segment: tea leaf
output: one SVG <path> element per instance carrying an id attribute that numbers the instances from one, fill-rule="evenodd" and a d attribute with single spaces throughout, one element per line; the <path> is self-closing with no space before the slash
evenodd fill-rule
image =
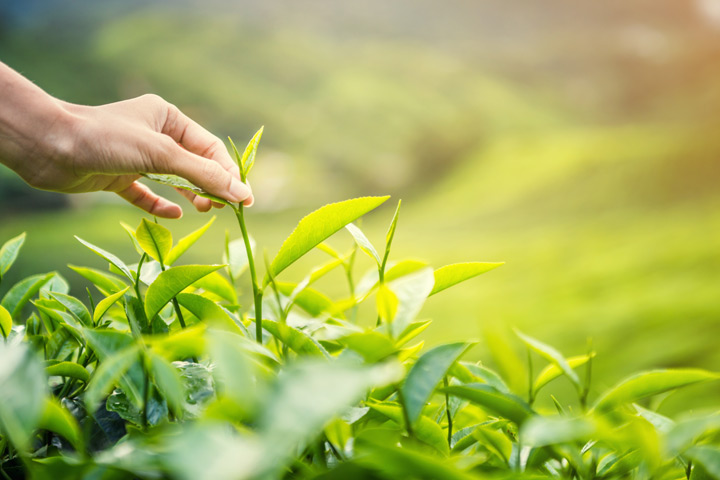
<path id="1" fill-rule="evenodd" d="M 40 290 L 56 273 L 52 272 L 44 275 L 32 275 L 18 282 L 9 289 L 0 303 L 11 315 L 16 320 L 24 307 Z"/>
<path id="2" fill-rule="evenodd" d="M 24 232 L 19 235 L 5 242 L 0 249 L 0 281 L 15 261 L 24 242 L 27 234 Z"/>
<path id="3" fill-rule="evenodd" d="M 217 271 L 211 273 L 195 282 L 193 286 L 204 290 L 211 293 L 233 305 L 237 304 L 238 300 L 235 290 L 228 280 Z"/>
<path id="4" fill-rule="evenodd" d="M 384 283 L 382 283 L 379 288 L 376 294 L 376 305 L 378 314 L 385 322 L 389 322 L 393 320 L 397 312 L 399 303 L 398 298 L 388 286 Z"/>
<path id="5" fill-rule="evenodd" d="M 12 329 L 12 317 L 6 308 L 0 305 L 0 332 L 4 338 L 8 338 L 9 335 Z"/>
<path id="6" fill-rule="evenodd" d="M 304 217 L 285 241 L 270 265 L 270 269 L 275 276 L 323 241 L 349 223 L 377 207 L 390 197 L 363 197 L 326 205 Z M 269 283 L 269 278 L 265 277 L 265 284 Z"/>
<path id="7" fill-rule="evenodd" d="M 420 479 L 467 480 L 478 480 L 477 476 L 455 468 L 446 459 L 434 457 L 423 452 L 397 446 L 391 443 L 387 444 L 364 442 L 357 448 L 364 455 L 358 455 L 356 462 L 369 467 L 374 471 L 382 472 L 382 478 L 393 479 L 415 478 Z M 355 478 L 365 478 L 361 474 Z"/>
<path id="8" fill-rule="evenodd" d="M 344 226 L 350 233 L 358 246 L 361 250 L 376 261 L 379 268 L 382 262 L 375 248 L 369 240 L 361 230 L 355 224 L 350 223 Z"/>
<path id="9" fill-rule="evenodd" d="M 125 288 L 126 284 L 114 275 L 91 268 L 68 265 L 68 267 L 95 285 L 97 289 L 106 296 Z"/>
<path id="10" fill-rule="evenodd" d="M 526 402 L 522 399 L 512 394 L 501 392 L 490 385 L 482 384 L 471 384 L 462 386 L 451 386 L 439 389 L 443 392 L 463 398 L 482 407 L 490 412 L 501 416 L 521 426 L 524 422 L 535 414 Z"/>
<path id="11" fill-rule="evenodd" d="M 717 446 L 705 445 L 698 445 L 690 448 L 686 453 L 687 456 L 702 466 L 709 475 L 716 479 L 720 478 L 720 450 Z"/>
<path id="12" fill-rule="evenodd" d="M 136 230 L 129 225 L 124 222 L 120 221 L 120 225 L 126 232 L 130 238 L 136 251 L 141 256 L 144 252 L 138 241 L 136 234 Z"/>
<path id="13" fill-rule="evenodd" d="M 254 163 L 257 150 L 260 141 L 264 130 L 264 125 L 255 133 L 241 156 L 232 140 L 228 137 L 236 157 L 236 161 L 240 169 L 243 182 L 246 182 L 249 173 Z"/>
<path id="14" fill-rule="evenodd" d="M 309 314 L 314 317 L 319 317 L 322 313 L 327 311 L 332 307 L 333 303 L 327 296 L 320 292 L 311 288 L 306 287 L 298 291 L 300 286 L 293 283 L 280 282 L 276 282 L 276 286 L 281 294 L 288 296 L 292 299 L 293 303 Z"/>
<path id="15" fill-rule="evenodd" d="M 51 431 L 61 435 L 69 441 L 76 450 L 83 450 L 83 438 L 78 424 L 74 417 L 54 399 L 46 398 L 42 415 L 38 423 L 37 428 Z"/>
<path id="16" fill-rule="evenodd" d="M 265 400 L 258 424 L 261 434 L 280 455 L 287 455 L 295 445 L 314 438 L 320 433 L 327 422 L 364 397 L 368 390 L 396 382 L 402 375 L 402 369 L 398 363 L 387 363 L 369 367 L 337 361 L 332 362 L 303 359 L 290 365 L 277 380 L 270 393 Z"/>
<path id="17" fill-rule="evenodd" d="M 86 328 L 84 334 L 88 344 L 100 361 L 99 367 L 95 370 L 90 383 L 96 378 L 101 367 L 108 362 L 120 362 L 121 368 L 125 365 L 124 361 L 130 362 L 127 368 L 123 368 L 123 372 L 113 376 L 111 371 L 106 373 L 112 378 L 112 383 L 117 381 L 131 402 L 138 407 L 142 405 L 142 397 L 140 393 L 143 389 L 144 380 L 145 376 L 137 355 L 131 361 L 116 358 L 134 347 L 137 354 L 137 345 L 130 334 L 111 330 L 90 329 Z M 95 404 L 87 405 L 94 408 Z"/>
<path id="18" fill-rule="evenodd" d="M 567 361 L 561 353 L 552 347 L 524 334 L 516 329 L 515 333 L 529 348 L 537 353 L 551 363 L 557 366 L 575 385 L 579 389 L 581 388 L 580 384 L 580 380 L 578 376 L 570 366 Z"/>
<path id="19" fill-rule="evenodd" d="M 551 381 L 560 376 L 563 372 L 559 366 L 554 363 L 551 363 L 542 370 L 535 380 L 533 390 L 536 392 L 546 385 Z M 589 359 L 595 357 L 594 351 L 592 354 L 571 357 L 566 360 L 570 368 L 574 369 L 587 363 Z"/>
<path id="20" fill-rule="evenodd" d="M 77 240 L 99 256 L 107 261 L 114 266 L 128 278 L 132 282 L 134 282 L 134 278 L 126 264 L 116 256 L 84 240 L 77 236 L 74 236 Z"/>
<path id="21" fill-rule="evenodd" d="M 86 383 L 90 380 L 90 374 L 83 366 L 73 362 L 64 361 L 50 365 L 45 367 L 45 371 L 48 376 L 58 376 L 74 378 Z"/>
<path id="22" fill-rule="evenodd" d="M 595 428 L 591 421 L 585 418 L 550 417 L 542 416 L 534 416 L 524 423 L 520 431 L 520 437 L 523 445 L 534 447 L 540 447 L 557 444 L 580 441 L 586 441 L 595 433 Z"/>
<path id="23" fill-rule="evenodd" d="M 422 355 L 410 370 L 401 386 L 403 397 L 410 422 L 414 424 L 421 415 L 426 404 L 437 386 L 454 363 L 471 348 L 473 344 L 461 343 L 454 343 L 439 346 L 432 349 Z"/>
<path id="24" fill-rule="evenodd" d="M 131 345 L 126 348 L 115 353 L 105 358 L 99 365 L 95 371 L 85 393 L 84 401 L 88 409 L 94 411 L 96 407 L 104 396 L 108 395 L 116 385 L 120 385 L 131 400 L 138 407 L 142 405 L 141 401 L 142 395 L 139 389 L 136 389 L 132 381 L 121 382 L 122 377 L 128 372 L 130 368 L 138 362 L 139 347 L 136 345 Z"/>
<path id="25" fill-rule="evenodd" d="M 111 295 L 107 297 L 98 303 L 94 311 L 93 316 L 93 321 L 96 325 L 102 317 L 112 305 L 116 302 L 128 291 L 130 287 L 128 286 L 122 290 Z"/>
<path id="26" fill-rule="evenodd" d="M 30 447 L 30 440 L 43 411 L 44 400 L 47 393 L 47 380 L 40 362 L 34 353 L 23 344 L 11 346 L 0 342 L 0 402 L 0 430 L 17 450 L 24 451 Z"/>
<path id="27" fill-rule="evenodd" d="M 262 320 L 262 327 L 284 344 L 297 353 L 310 356 L 330 358 L 329 354 L 315 339 L 301 331 L 288 325 L 270 320 Z"/>
<path id="28" fill-rule="evenodd" d="M 433 287 L 433 272 L 430 267 L 426 267 L 409 274 L 389 282 L 388 285 L 398 300 L 398 308 L 390 327 L 393 337 L 398 337 L 412 321 L 416 319 Z"/>
<path id="29" fill-rule="evenodd" d="M 181 255 L 187 251 L 194 243 L 196 243 L 215 221 L 217 217 L 213 216 L 206 224 L 179 240 L 176 245 L 172 248 L 165 259 L 165 265 L 169 266 L 179 259 Z"/>
<path id="30" fill-rule="evenodd" d="M 433 289 L 430 295 L 433 295 L 452 286 L 494 269 L 504 264 L 504 262 L 466 262 L 447 265 L 438 269 L 434 273 L 435 281 Z"/>
<path id="31" fill-rule="evenodd" d="M 367 363 L 374 363 L 389 356 L 396 351 L 396 347 L 388 337 L 375 331 L 368 331 L 355 333 L 339 338 L 338 341 L 346 346 L 350 349 L 361 354 Z"/>
<path id="32" fill-rule="evenodd" d="M 161 273 L 158 277 L 148 288 L 145 299 L 145 311 L 149 321 L 174 297 L 183 290 L 201 278 L 223 267 L 222 265 L 187 265 L 172 267 Z"/>
<path id="33" fill-rule="evenodd" d="M 196 186 L 179 176 L 167 174 L 158 174 L 142 173 L 141 175 L 148 179 L 164 185 L 189 191 L 199 196 L 210 199 L 215 202 L 227 205 L 233 205 L 226 200 L 211 194 Z"/>
<path id="34" fill-rule="evenodd" d="M 79 300 L 72 296 L 57 292 L 51 292 L 50 296 L 60 303 L 70 312 L 84 324 L 87 326 L 91 326 L 91 317 L 89 312 L 85 305 Z"/>
<path id="35" fill-rule="evenodd" d="M 388 259 L 397 225 L 401 206 L 401 200 L 399 200 L 392 220 L 388 230 L 386 234 L 386 241 L 384 257 L 383 258 L 381 268 L 384 271 Z"/>
<path id="36" fill-rule="evenodd" d="M 167 228 L 143 218 L 136 231 L 136 237 L 141 248 L 152 258 L 162 264 L 167 264 L 166 260 L 172 248 L 172 234 Z"/>
<path id="37" fill-rule="evenodd" d="M 242 330 L 222 308 L 214 302 L 199 295 L 188 293 L 180 293 L 176 297 L 180 305 L 187 309 L 201 321 L 218 329 L 231 332 L 240 335 L 244 334 Z"/>
<path id="38" fill-rule="evenodd" d="M 177 369 L 162 357 L 156 354 L 150 353 L 148 358 L 150 365 L 150 373 L 154 382 L 163 398 L 166 400 L 171 411 L 177 416 L 182 416 L 182 409 L 185 399 L 185 388 L 183 382 Z"/>
<path id="39" fill-rule="evenodd" d="M 245 247 L 244 240 L 242 238 L 231 241 L 227 245 L 226 251 L 223 257 L 223 263 L 228 264 L 227 268 L 228 272 L 232 278 L 236 278 L 240 276 L 248 266 L 248 262 L 247 251 Z M 251 247 L 251 251 L 255 252 L 256 243 L 252 236 L 249 236 L 249 240 Z"/>
<path id="40" fill-rule="evenodd" d="M 421 441 L 433 447 L 443 454 L 448 456 L 449 452 L 446 436 L 439 424 L 424 415 L 414 421 L 413 434 Z M 373 410 L 392 420 L 400 426 L 405 425 L 401 406 L 385 403 L 370 403 L 369 407 Z"/>
<path id="41" fill-rule="evenodd" d="M 619 404 L 634 402 L 640 399 L 693 384 L 719 379 L 720 375 L 705 370 L 695 369 L 667 369 L 642 372 L 627 378 L 603 394 L 597 401 L 594 407 L 597 410 L 607 410 Z"/>

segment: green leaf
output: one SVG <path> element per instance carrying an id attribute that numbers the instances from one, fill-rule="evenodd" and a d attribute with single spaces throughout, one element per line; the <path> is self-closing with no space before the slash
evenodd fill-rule
<path id="1" fill-rule="evenodd" d="M 470 384 L 462 386 L 451 386 L 440 389 L 444 392 L 463 398 L 480 406 L 490 412 L 498 415 L 520 425 L 535 414 L 526 402 L 522 399 L 512 394 L 501 392 L 488 384 Z"/>
<path id="2" fill-rule="evenodd" d="M 0 345 L 0 410 L 0 431 L 13 445 L 17 450 L 26 451 L 30 446 L 31 438 L 43 411 L 44 401 L 47 394 L 47 378 L 44 373 L 42 365 L 34 353 L 24 345 L 9 346 L 3 342 Z"/>
<path id="3" fill-rule="evenodd" d="M 350 223 L 344 226 L 349 231 L 359 248 L 370 257 L 374 259 L 379 267 L 382 262 L 375 248 L 370 241 L 361 230 L 361 229 L 354 224 Z"/>
<path id="4" fill-rule="evenodd" d="M 677 422 L 667 434 L 666 439 L 667 449 L 674 454 L 678 454 L 697 440 L 701 436 L 710 432 L 720 431 L 720 414 L 714 413 L 709 415 L 704 415 L 697 417 L 691 417 Z"/>
<path id="5" fill-rule="evenodd" d="M 441 453 L 445 455 L 449 455 L 449 449 L 447 441 L 447 437 L 440 425 L 424 415 L 414 421 L 413 433 L 417 439 L 435 448 Z M 405 425 L 401 406 L 385 403 L 369 403 L 368 406 L 373 410 L 392 420 L 401 427 Z"/>
<path id="6" fill-rule="evenodd" d="M 388 337 L 377 332 L 377 331 L 368 331 L 355 333 L 342 337 L 338 340 L 341 344 L 345 345 L 350 349 L 362 355 L 366 362 L 370 363 L 374 363 L 389 356 L 397 350 L 394 343 Z"/>
<path id="7" fill-rule="evenodd" d="M 433 295 L 452 286 L 494 269 L 504 264 L 504 262 L 466 262 L 447 265 L 435 270 L 434 274 L 435 280 L 434 287 L 430 295 Z"/>
<path id="8" fill-rule="evenodd" d="M 716 479 L 720 479 L 720 448 L 716 446 L 706 445 L 698 445 L 689 449 L 686 453 L 687 456 L 697 463 L 701 465 L 709 475 Z"/>
<path id="9" fill-rule="evenodd" d="M 85 393 L 84 401 L 88 409 L 94 412 L 101 399 L 110 393 L 115 386 L 120 386 L 136 406 L 140 406 L 142 395 L 140 390 L 134 387 L 134 383 L 130 381 L 122 382 L 122 378 L 139 359 L 139 348 L 136 344 L 130 346 L 108 357 L 100 363 L 98 367 L 95 371 Z"/>
<path id="10" fill-rule="evenodd" d="M 581 441 L 586 442 L 595 432 L 595 427 L 589 419 L 585 418 L 552 417 L 548 416 L 534 416 L 524 423 L 520 431 L 520 438 L 523 446 L 536 447 L 565 443 Z"/>
<path id="11" fill-rule="evenodd" d="M 554 363 L 551 363 L 544 368 L 537 377 L 534 382 L 533 391 L 537 392 L 551 381 L 563 374 L 562 369 Z M 595 357 L 594 351 L 592 354 L 572 357 L 567 359 L 567 363 L 570 368 L 575 369 L 587 363 L 589 359 Z"/>
<path id="12" fill-rule="evenodd" d="M 145 299 L 145 311 L 149 321 L 174 297 L 183 290 L 201 278 L 221 268 L 221 265 L 188 265 L 172 267 L 161 273 L 158 277 L 148 288 Z"/>
<path id="13" fill-rule="evenodd" d="M 179 259 L 181 255 L 187 251 L 192 245 L 198 241 L 214 222 L 217 216 L 213 216 L 206 224 L 179 240 L 175 246 L 171 249 L 165 260 L 165 264 L 169 266 Z"/>
<path id="14" fill-rule="evenodd" d="M 71 265 L 68 265 L 68 267 L 95 285 L 97 289 L 106 296 L 125 288 L 126 284 L 116 276 L 96 269 Z"/>
<path id="15" fill-rule="evenodd" d="M 266 396 L 258 422 L 258 426 L 262 437 L 281 455 L 286 455 L 291 452 L 294 446 L 317 437 L 328 422 L 364 397 L 370 389 L 394 383 L 402 377 L 402 367 L 397 363 L 389 363 L 372 366 L 365 366 L 337 361 L 330 362 L 317 360 L 300 359 L 289 366 L 277 380 L 270 394 Z"/>
<path id="16" fill-rule="evenodd" d="M 214 302 L 206 298 L 199 295 L 188 293 L 180 293 L 176 297 L 180 305 L 187 309 L 201 321 L 218 329 L 231 332 L 240 335 L 244 334 L 242 330 L 222 308 Z"/>
<path id="17" fill-rule="evenodd" d="M 175 175 L 165 174 L 157 174 L 143 173 L 141 175 L 148 179 L 161 184 L 189 191 L 199 196 L 213 200 L 215 202 L 227 205 L 232 205 L 231 203 L 224 199 L 213 195 L 194 185 L 183 178 Z"/>
<path id="18" fill-rule="evenodd" d="M 171 411 L 177 416 L 181 416 L 182 412 L 182 408 L 185 400 L 185 388 L 183 382 L 177 369 L 162 357 L 156 354 L 149 353 L 150 370 L 151 376 L 161 395 L 166 400 Z"/>
<path id="19" fill-rule="evenodd" d="M 516 329 L 515 333 L 529 348 L 537 353 L 549 362 L 559 368 L 572 382 L 579 390 L 581 387 L 580 380 L 577 374 L 568 363 L 562 354 L 554 348 L 546 344 L 524 334 Z"/>
<path id="20" fill-rule="evenodd" d="M 91 326 L 91 317 L 89 312 L 85 305 L 78 299 L 69 295 L 57 292 L 51 292 L 49 295 L 61 304 L 80 321 L 87 326 Z"/>
<path id="21" fill-rule="evenodd" d="M 0 304 L 0 332 L 3 337 L 7 339 L 12 329 L 12 317 L 10 313 Z"/>
<path id="22" fill-rule="evenodd" d="M 208 351 L 214 363 L 213 375 L 216 379 L 218 384 L 217 390 L 222 392 L 224 397 L 228 398 L 241 412 L 241 416 L 248 415 L 256 406 L 261 394 L 256 378 L 258 368 L 251 355 L 243 346 L 240 340 L 242 337 L 222 332 L 210 330 L 207 334 L 209 346 Z"/>
<path id="23" fill-rule="evenodd" d="M 92 378 L 96 378 L 100 367 L 106 363 L 119 361 L 118 357 L 128 350 L 137 347 L 133 338 L 130 334 L 112 330 L 87 329 L 83 330 L 88 344 L 100 361 L 100 366 L 95 371 Z M 129 368 L 123 368 L 123 372 L 113 377 L 113 382 L 118 381 L 121 388 L 136 407 L 142 405 L 142 397 L 140 393 L 143 389 L 145 376 L 137 354 L 132 362 L 126 357 L 125 361 L 129 362 Z M 119 367 L 124 367 L 125 363 L 121 362 Z"/>
<path id="24" fill-rule="evenodd" d="M 32 275 L 18 282 L 9 289 L 0 303 L 11 315 L 15 319 L 17 320 L 24 307 L 29 301 L 33 297 L 38 294 L 40 290 L 56 273 L 53 272 L 42 275 L 43 274 Z"/>
<path id="25" fill-rule="evenodd" d="M 512 455 L 513 445 L 509 438 L 505 434 L 489 425 L 479 425 L 472 433 L 472 437 L 480 441 L 483 446 L 492 452 L 493 452 L 508 466 Z"/>
<path id="26" fill-rule="evenodd" d="M 433 273 L 431 267 L 426 267 L 396 279 L 389 282 L 388 285 L 398 300 L 398 305 L 397 312 L 390 326 L 392 332 L 392 336 L 397 338 L 417 316 L 420 312 L 427 298 L 433 287 Z"/>
<path id="27" fill-rule="evenodd" d="M 232 140 L 228 137 L 236 157 L 236 159 L 242 175 L 242 181 L 246 182 L 247 177 L 254 163 L 257 150 L 260 141 L 264 130 L 264 125 L 255 134 L 252 138 L 241 156 Z"/>
<path id="28" fill-rule="evenodd" d="M 233 286 L 225 277 L 218 272 L 213 272 L 194 283 L 195 288 L 200 288 L 215 295 L 227 301 L 232 305 L 236 305 L 238 301 L 237 295 Z"/>
<path id="29" fill-rule="evenodd" d="M 304 217 L 283 244 L 270 265 L 271 275 L 276 276 L 291 264 L 308 252 L 323 241 L 346 225 L 377 207 L 390 197 L 363 197 L 326 205 Z M 265 285 L 270 280 L 266 276 Z"/>
<path id="30" fill-rule="evenodd" d="M 386 240 L 385 251 L 382 263 L 381 268 L 384 271 L 388 259 L 397 225 L 401 206 L 401 200 L 399 200 L 392 220 L 388 230 L 386 234 Z"/>
<path id="31" fill-rule="evenodd" d="M 128 291 L 130 287 L 129 286 L 107 297 L 98 303 L 94 311 L 93 316 L 93 321 L 96 325 L 102 317 L 112 305 L 116 302 Z"/>
<path id="32" fill-rule="evenodd" d="M 172 234 L 167 228 L 143 218 L 136 231 L 136 237 L 141 248 L 152 258 L 162 264 L 167 264 L 166 260 L 172 248 Z"/>
<path id="33" fill-rule="evenodd" d="M 63 276 L 56 272 L 55 271 L 55 275 L 50 278 L 48 282 L 43 285 L 40 290 L 41 295 L 44 294 L 57 293 L 68 294 L 70 289 L 69 283 L 65 279 Z"/>
<path id="34" fill-rule="evenodd" d="M 332 307 L 333 303 L 327 296 L 320 292 L 311 288 L 306 287 L 299 291 L 299 285 L 292 283 L 280 282 L 276 282 L 276 286 L 281 294 L 285 295 L 292 298 L 294 303 L 313 317 L 318 317 L 323 313 L 327 311 Z"/>
<path id="35" fill-rule="evenodd" d="M 392 321 L 397 313 L 399 302 L 397 297 L 389 287 L 383 282 L 378 289 L 376 296 L 376 305 L 378 314 L 384 322 L 388 322 Z"/>
<path id="36" fill-rule="evenodd" d="M 89 372 L 81 365 L 73 362 L 59 362 L 45 367 L 45 371 L 48 376 L 58 376 L 74 378 L 79 380 L 84 383 L 88 383 L 90 376 Z"/>
<path id="37" fill-rule="evenodd" d="M 0 249 L 0 281 L 15 261 L 24 242 L 27 234 L 24 231 L 23 233 L 5 242 Z"/>
<path id="38" fill-rule="evenodd" d="M 471 348 L 473 344 L 461 343 L 452 343 L 454 344 L 441 345 L 434 348 L 422 355 L 410 370 L 401 386 L 404 401 L 410 422 L 414 424 L 421 415 L 433 392 L 454 363 Z"/>
<path id="39" fill-rule="evenodd" d="M 423 452 L 413 450 L 409 448 L 404 448 L 389 444 L 364 443 L 357 448 L 361 453 L 354 462 L 365 465 L 375 471 L 382 472 L 382 478 L 389 479 L 400 479 L 411 478 L 415 479 L 472 480 L 477 480 L 479 477 L 468 472 L 465 472 L 453 467 L 452 463 L 442 458 L 436 458 Z M 355 478 L 363 478 L 361 475 Z"/>
<path id="40" fill-rule="evenodd" d="M 223 263 L 228 264 L 227 268 L 228 272 L 232 278 L 238 278 L 248 266 L 248 261 L 247 252 L 243 237 L 229 242 L 226 247 L 226 251 L 223 256 Z M 249 236 L 249 242 L 251 246 L 251 251 L 255 251 L 256 244 L 252 236 Z"/>
<path id="41" fill-rule="evenodd" d="M 663 369 L 643 372 L 630 376 L 603 394 L 597 401 L 594 408 L 601 411 L 610 409 L 620 404 L 634 402 L 640 399 L 697 383 L 720 379 L 719 374 L 700 369 Z"/>
<path id="42" fill-rule="evenodd" d="M 115 255 L 104 250 L 84 240 L 77 236 L 74 236 L 77 240 L 99 256 L 106 260 L 115 267 L 121 272 L 132 282 L 134 282 L 134 278 L 132 274 L 126 264 Z"/>
<path id="43" fill-rule="evenodd" d="M 38 423 L 37 428 L 51 431 L 61 435 L 69 441 L 76 450 L 83 451 L 83 439 L 81 431 L 77 422 L 73 416 L 54 399 L 46 398 L 42 415 Z"/>
<path id="44" fill-rule="evenodd" d="M 299 354 L 318 357 L 329 358 L 330 356 L 326 350 L 315 340 L 305 333 L 297 329 L 286 324 L 264 319 L 261 326 L 284 344 L 294 351 Z"/>
<path id="45" fill-rule="evenodd" d="M 136 251 L 141 256 L 144 252 L 142 248 L 138 242 L 136 235 L 136 230 L 129 225 L 121 221 L 120 220 L 120 225 L 126 232 L 130 238 Z"/>

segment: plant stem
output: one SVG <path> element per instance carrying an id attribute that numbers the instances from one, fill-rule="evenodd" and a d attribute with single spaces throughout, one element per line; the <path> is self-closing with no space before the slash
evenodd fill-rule
<path id="1" fill-rule="evenodd" d="M 528 371 L 528 401 L 529 405 L 532 405 L 534 401 L 533 380 L 533 368 L 531 352 L 529 348 L 527 349 Z"/>
<path id="2" fill-rule="evenodd" d="M 448 427 L 448 432 L 447 437 L 448 443 L 448 447 L 451 448 L 453 431 L 453 422 L 450 409 L 449 400 L 449 394 L 445 391 L 446 408 L 446 412 Z M 447 375 L 443 379 L 445 389 L 448 388 L 449 384 Z"/>
<path id="3" fill-rule="evenodd" d="M 138 300 L 142 301 L 142 299 L 140 293 L 140 285 L 139 287 L 140 281 L 141 269 L 144 262 L 147 257 L 147 253 L 143 253 L 138 264 L 136 275 L 135 284 L 135 290 Z"/>
<path id="4" fill-rule="evenodd" d="M 247 254 L 249 271 L 250 271 L 255 310 L 256 340 L 258 343 L 262 343 L 262 290 L 259 288 L 252 250 L 244 219 L 244 214 L 243 205 L 239 205 L 238 207 L 234 208 L 239 225 L 241 229 Z"/>

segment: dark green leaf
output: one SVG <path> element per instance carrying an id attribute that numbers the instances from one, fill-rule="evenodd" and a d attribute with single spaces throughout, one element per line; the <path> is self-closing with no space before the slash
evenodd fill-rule
<path id="1" fill-rule="evenodd" d="M 68 267 L 92 283 L 106 296 L 116 292 L 126 287 L 124 282 L 114 275 L 91 268 L 68 265 Z"/>
<path id="2" fill-rule="evenodd" d="M 108 357 L 102 362 L 94 373 L 85 393 L 85 403 L 89 409 L 93 411 L 103 397 L 109 394 L 115 386 L 120 386 L 122 383 L 123 389 L 136 406 L 142 405 L 142 394 L 140 390 L 135 387 L 133 382 L 129 381 L 121 382 L 122 378 L 130 368 L 138 362 L 139 346 L 132 345 Z"/>
<path id="3" fill-rule="evenodd" d="M 159 355 L 150 353 L 149 358 L 151 376 L 159 392 L 166 400 L 171 411 L 177 416 L 181 416 L 186 393 L 184 385 L 177 369 L 162 357 Z"/>
<path id="4" fill-rule="evenodd" d="M 9 289 L 0 303 L 11 315 L 15 319 L 17 320 L 23 308 L 40 290 L 56 273 L 52 272 L 42 275 L 32 275 L 18 282 Z"/>
<path id="5" fill-rule="evenodd" d="M 442 391 L 463 398 L 482 407 L 486 410 L 490 412 L 512 421 L 520 425 L 535 414 L 525 401 L 515 395 L 501 392 L 489 385 L 483 384 L 471 384 L 462 386 L 451 386 L 440 389 Z"/>
<path id="6" fill-rule="evenodd" d="M 440 425 L 429 418 L 425 416 L 421 416 L 414 421 L 413 433 L 417 439 L 433 447 L 445 455 L 449 455 L 449 447 L 447 441 L 447 437 Z M 404 422 L 402 409 L 399 405 L 389 404 L 388 403 L 378 404 L 370 403 L 369 407 L 373 410 L 380 413 L 393 421 L 403 428 Z"/>
<path id="7" fill-rule="evenodd" d="M 59 362 L 45 367 L 45 371 L 48 376 L 58 376 L 74 378 L 80 380 L 85 383 L 89 382 L 90 374 L 83 366 L 73 362 Z"/>
<path id="8" fill-rule="evenodd" d="M 462 343 L 453 343 L 436 347 L 423 354 L 411 368 L 401 387 L 406 408 L 410 421 L 414 424 L 421 415 L 426 404 L 429 400 L 433 392 L 451 367 L 462 355 L 468 351 L 472 344 Z"/>
<path id="9" fill-rule="evenodd" d="M 60 303 L 80 321 L 87 326 L 91 326 L 91 317 L 89 312 L 85 305 L 78 299 L 69 295 L 57 292 L 51 292 L 50 296 Z"/>
<path id="10" fill-rule="evenodd" d="M 82 451 L 83 447 L 83 438 L 78 424 L 74 417 L 54 399 L 46 398 L 42 415 L 38 423 L 37 428 L 52 431 L 66 438 L 73 446 L 77 450 Z"/>
<path id="11" fill-rule="evenodd" d="M 239 335 L 243 335 L 243 331 L 227 313 L 218 305 L 212 301 L 199 295 L 187 293 L 181 293 L 177 295 L 178 303 L 188 310 L 201 321 L 218 329 L 228 331 Z"/>

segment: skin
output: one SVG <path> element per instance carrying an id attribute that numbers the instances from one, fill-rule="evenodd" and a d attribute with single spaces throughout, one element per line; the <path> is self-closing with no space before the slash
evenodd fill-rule
<path id="1" fill-rule="evenodd" d="M 178 108 L 153 94 L 101 106 L 85 106 L 72 104 L 56 99 L 4 64 L 0 62 L 0 162 L 14 171 L 33 188 L 66 193 L 105 191 L 113 192 L 134 205 L 157 217 L 178 218 L 182 216 L 181 206 L 156 194 L 146 185 L 137 181 L 141 173 L 161 173 L 181 176 L 208 192 L 232 202 L 240 202 L 249 207 L 254 201 L 250 188 L 240 180 L 238 168 L 221 140 L 183 114 Z M 200 212 L 223 206 L 184 190 L 179 190 Z"/>

